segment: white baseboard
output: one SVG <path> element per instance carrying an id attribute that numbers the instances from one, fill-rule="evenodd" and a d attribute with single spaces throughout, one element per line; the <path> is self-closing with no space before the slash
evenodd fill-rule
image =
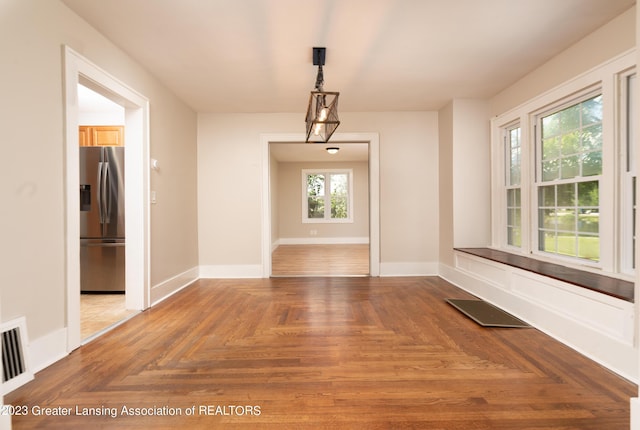
<path id="1" fill-rule="evenodd" d="M 325 244 L 369 244 L 369 237 L 304 237 L 302 238 L 279 238 L 274 244 L 274 249 L 281 245 L 302 245 Z"/>
<path id="2" fill-rule="evenodd" d="M 195 267 L 162 282 L 151 288 L 151 306 L 156 304 L 196 281 L 199 277 L 199 267 Z"/>
<path id="3" fill-rule="evenodd" d="M 630 423 L 630 430 L 640 430 L 640 398 L 636 397 L 630 399 L 630 407 L 631 411 L 630 416 L 631 416 Z"/>
<path id="4" fill-rule="evenodd" d="M 437 276 L 438 272 L 438 262 L 380 262 L 380 277 L 403 276 Z"/>
<path id="5" fill-rule="evenodd" d="M 47 334 L 44 336 L 30 341 L 30 363 L 32 368 L 35 373 L 47 367 L 68 355 L 66 348 L 67 344 L 67 328 L 64 327 Z"/>
<path id="6" fill-rule="evenodd" d="M 243 278 L 263 278 L 263 268 L 261 264 L 256 265 L 212 265 L 200 266 L 199 271 L 199 277 L 204 279 L 213 278 L 230 278 L 234 279 Z"/>
<path id="7" fill-rule="evenodd" d="M 0 412 L 0 430 L 11 430 L 11 415 L 7 414 L 1 414 Z M 1 401 L 0 405 L 2 405 Z"/>

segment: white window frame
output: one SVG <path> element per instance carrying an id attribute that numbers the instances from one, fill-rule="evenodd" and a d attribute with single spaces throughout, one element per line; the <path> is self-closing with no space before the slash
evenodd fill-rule
<path id="1" fill-rule="evenodd" d="M 523 232 L 524 225 L 522 220 L 523 214 L 522 206 L 523 190 L 522 174 L 523 170 L 522 141 L 522 128 L 521 123 L 517 122 L 508 125 L 503 128 L 504 152 L 504 174 L 503 193 L 505 201 L 505 210 L 507 214 L 505 216 L 504 232 L 505 236 L 504 242 L 506 247 L 519 250 L 522 250 Z M 509 226 L 508 213 L 509 203 L 507 199 L 508 190 L 518 189 L 520 193 L 520 247 L 509 243 L 508 226 Z M 511 132 L 518 129 L 520 133 L 519 145 L 520 153 L 520 181 L 516 184 L 512 184 L 509 167 L 511 166 Z"/>
<path id="2" fill-rule="evenodd" d="M 302 223 L 354 223 L 353 196 L 354 192 L 353 183 L 353 169 L 302 169 L 301 181 L 302 199 L 301 197 L 302 207 Z M 322 174 L 326 175 L 339 174 L 347 174 L 347 218 L 330 218 L 331 196 L 331 190 L 327 189 L 325 193 L 325 218 L 308 218 L 307 176 L 311 174 Z M 325 181 L 325 183 L 330 183 L 330 181 Z"/>
<path id="3" fill-rule="evenodd" d="M 618 82 L 620 99 L 619 112 L 619 137 L 620 147 L 619 172 L 620 204 L 621 208 L 620 219 L 620 248 L 619 269 L 622 274 L 635 275 L 635 209 L 634 205 L 635 193 L 633 183 L 635 179 L 637 188 L 637 170 L 634 143 L 638 133 L 637 123 L 634 119 L 638 117 L 638 107 L 636 101 L 637 86 L 638 84 L 636 70 L 634 68 L 619 74 Z"/>
<path id="4" fill-rule="evenodd" d="M 535 176 L 530 183 L 532 187 L 531 194 L 531 201 L 536 203 L 530 206 L 529 211 L 533 221 L 530 226 L 532 231 L 532 253 L 549 258 L 558 259 L 565 262 L 572 261 L 576 264 L 598 268 L 602 268 L 603 251 L 606 247 L 605 240 L 610 241 L 614 238 L 608 228 L 605 232 L 607 239 L 603 238 L 602 220 L 607 211 L 601 209 L 612 206 L 603 206 L 603 200 L 607 202 L 606 196 L 602 194 L 605 175 L 605 100 L 601 84 L 582 90 L 563 99 L 530 115 L 534 132 L 534 139 L 533 144 L 535 153 L 531 160 L 535 165 Z M 541 128 L 542 118 L 563 110 L 599 95 L 602 95 L 603 103 L 602 133 L 603 137 L 602 148 L 602 174 L 584 177 L 578 176 L 568 179 L 558 179 L 550 181 L 543 181 L 541 164 L 542 149 Z M 566 256 L 551 252 L 540 250 L 539 235 L 539 188 L 547 186 L 591 182 L 596 180 L 599 184 L 599 205 L 600 209 L 598 238 L 600 248 L 598 261 L 589 260 L 571 256 Z M 606 126 L 611 127 L 612 123 Z"/>
<path id="5" fill-rule="evenodd" d="M 620 78 L 635 66 L 635 50 L 630 50 L 518 106 L 495 117 L 491 120 L 493 172 L 492 177 L 492 210 L 494 214 L 492 226 L 492 247 L 506 251 L 585 270 L 592 271 L 632 280 L 631 272 L 622 270 L 620 263 L 623 246 L 621 236 L 622 223 L 620 214 L 623 209 L 621 201 L 623 197 L 620 188 L 620 147 L 621 143 L 620 128 Z M 538 251 L 538 196 L 536 183 L 537 159 L 536 119 L 541 114 L 564 105 L 569 106 L 580 97 L 600 90 L 603 98 L 603 140 L 602 155 L 603 171 L 600 177 L 600 261 L 596 263 L 574 257 L 568 257 Z M 505 131 L 519 123 L 521 127 L 522 162 L 521 179 L 521 212 L 522 234 L 521 249 L 507 245 L 506 162 Z"/>

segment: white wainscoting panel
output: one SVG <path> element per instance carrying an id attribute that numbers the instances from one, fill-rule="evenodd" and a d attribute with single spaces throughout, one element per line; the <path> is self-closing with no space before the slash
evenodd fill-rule
<path id="1" fill-rule="evenodd" d="M 501 308 L 620 375 L 634 382 L 638 383 L 638 349 L 634 346 L 635 330 L 635 311 L 633 303 L 500 263 L 456 251 L 455 268 L 441 264 L 439 268 L 440 276 L 466 291 Z"/>

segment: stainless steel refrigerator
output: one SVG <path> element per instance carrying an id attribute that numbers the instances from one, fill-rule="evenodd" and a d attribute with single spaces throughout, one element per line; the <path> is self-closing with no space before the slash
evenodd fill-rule
<path id="1" fill-rule="evenodd" d="M 81 270 L 81 292 L 125 292 L 125 229 L 124 182 L 124 147 L 80 147 L 80 248 Z"/>

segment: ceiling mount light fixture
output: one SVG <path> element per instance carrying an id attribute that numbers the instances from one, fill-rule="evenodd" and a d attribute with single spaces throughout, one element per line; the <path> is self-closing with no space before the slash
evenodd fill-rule
<path id="1" fill-rule="evenodd" d="M 325 63 L 326 52 L 326 48 L 313 47 L 313 64 L 318 66 L 318 71 L 315 86 L 315 90 L 311 92 L 306 117 L 306 142 L 327 142 L 340 123 L 337 110 L 339 92 L 327 92 L 323 90 L 324 79 L 323 76 L 323 67 Z"/>
<path id="2" fill-rule="evenodd" d="M 336 154 L 339 150 L 341 148 L 337 147 L 327 147 L 326 150 L 329 154 Z"/>

